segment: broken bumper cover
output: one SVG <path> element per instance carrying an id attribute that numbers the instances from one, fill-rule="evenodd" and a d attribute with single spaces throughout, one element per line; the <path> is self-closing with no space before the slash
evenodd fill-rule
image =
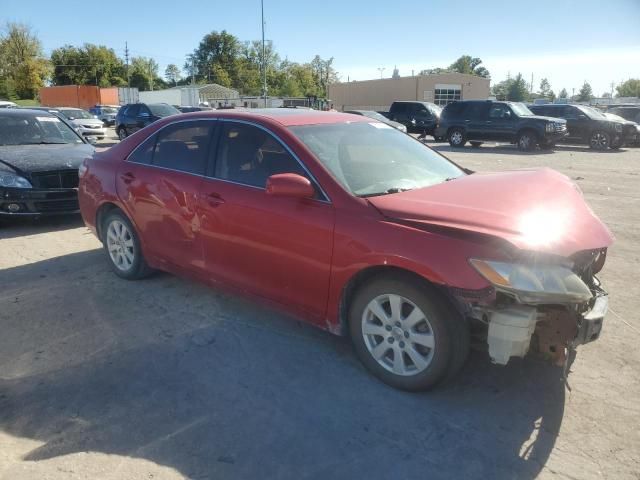
<path id="1" fill-rule="evenodd" d="M 602 329 L 604 318 L 608 310 L 608 294 L 602 290 L 595 298 L 595 301 L 592 308 L 585 314 L 578 319 L 578 328 L 576 336 L 572 342 L 574 346 L 588 343 L 597 340 L 599 337 Z"/>

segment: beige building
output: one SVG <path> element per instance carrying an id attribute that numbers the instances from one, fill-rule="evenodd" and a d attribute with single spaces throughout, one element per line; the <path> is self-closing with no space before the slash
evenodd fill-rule
<path id="1" fill-rule="evenodd" d="M 342 110 L 357 109 L 383 111 L 388 110 L 392 102 L 398 100 L 413 100 L 430 102 L 443 106 L 455 100 L 486 99 L 490 96 L 490 79 L 472 75 L 456 73 L 440 74 L 358 81 L 330 84 L 328 95 L 336 110 Z"/>

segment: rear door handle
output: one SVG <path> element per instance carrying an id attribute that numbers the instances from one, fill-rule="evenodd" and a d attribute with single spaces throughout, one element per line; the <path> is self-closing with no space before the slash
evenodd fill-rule
<path id="1" fill-rule="evenodd" d="M 221 196 L 221 195 L 215 192 L 214 192 L 207 194 L 207 203 L 212 207 L 217 207 L 225 203 L 225 201 Z"/>
<path id="2" fill-rule="evenodd" d="M 130 184 L 131 183 L 135 180 L 135 176 L 133 173 L 129 172 L 122 174 L 120 177 L 122 181 L 126 184 Z"/>

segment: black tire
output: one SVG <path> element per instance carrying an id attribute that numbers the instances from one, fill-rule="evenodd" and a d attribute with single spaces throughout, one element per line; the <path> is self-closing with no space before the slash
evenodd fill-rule
<path id="1" fill-rule="evenodd" d="M 592 149 L 601 151 L 606 150 L 611 146 L 611 142 L 610 135 L 606 132 L 597 130 L 592 132 L 589 138 L 589 145 Z"/>
<path id="2" fill-rule="evenodd" d="M 147 264 L 143 256 L 138 235 L 132 224 L 125 214 L 118 210 L 113 210 L 105 216 L 101 229 L 103 246 L 108 262 L 115 274 L 124 279 L 131 280 L 136 280 L 144 278 L 150 275 L 153 271 Z M 112 257 L 109 251 L 109 241 L 108 236 L 110 232 L 109 228 L 113 222 L 119 222 L 128 228 L 129 237 L 132 241 L 132 258 L 131 265 L 127 268 L 119 267 Z"/>
<path id="3" fill-rule="evenodd" d="M 519 150 L 524 151 L 533 151 L 536 147 L 538 143 L 538 139 L 536 133 L 531 130 L 524 130 L 518 134 L 517 141 L 517 146 Z"/>
<path id="4" fill-rule="evenodd" d="M 472 148 L 479 148 L 481 146 L 483 142 L 475 141 L 470 141 L 470 144 Z"/>
<path id="5" fill-rule="evenodd" d="M 466 360 L 469 348 L 469 329 L 464 319 L 439 292 L 407 275 L 379 275 L 361 287 L 354 297 L 349 309 L 349 330 L 354 348 L 359 359 L 372 374 L 390 386 L 407 391 L 424 391 L 432 388 L 445 378 L 449 378 L 459 371 Z M 370 302 L 377 297 L 386 295 L 398 295 L 407 299 L 424 313 L 433 337 L 434 344 L 432 356 L 426 368 L 413 374 L 405 375 L 393 373 L 378 362 L 370 352 L 363 334 L 363 317 Z M 377 337 L 381 344 L 391 340 Z"/>
<path id="6" fill-rule="evenodd" d="M 128 138 L 128 133 L 125 127 L 120 127 L 117 132 L 118 137 L 120 141 L 124 140 L 127 136 Z"/>
<path id="7" fill-rule="evenodd" d="M 464 147 L 466 141 L 466 135 L 464 130 L 456 127 L 451 129 L 448 134 L 448 141 L 451 147 L 458 148 Z"/>

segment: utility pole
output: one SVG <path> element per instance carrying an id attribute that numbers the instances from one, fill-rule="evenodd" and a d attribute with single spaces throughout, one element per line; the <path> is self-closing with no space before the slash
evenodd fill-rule
<path id="1" fill-rule="evenodd" d="M 129 66 L 129 55 L 128 44 L 129 43 L 125 42 L 125 51 L 126 67 L 127 83 L 128 87 L 130 87 L 130 83 Z"/>
<path id="2" fill-rule="evenodd" d="M 611 98 L 613 98 L 613 94 L 614 90 L 615 82 L 611 82 L 610 86 L 611 88 Z"/>
<path id="3" fill-rule="evenodd" d="M 531 75 L 530 94 L 533 93 L 534 73 L 533 75 L 533 71 Z"/>
<path id="4" fill-rule="evenodd" d="M 264 0 L 261 0 L 261 16 L 262 24 L 261 22 L 262 28 L 262 54 L 263 82 L 263 86 L 264 106 L 266 109 L 267 105 L 267 89 L 266 60 L 265 39 L 264 26 L 265 28 L 264 15 Z"/>

